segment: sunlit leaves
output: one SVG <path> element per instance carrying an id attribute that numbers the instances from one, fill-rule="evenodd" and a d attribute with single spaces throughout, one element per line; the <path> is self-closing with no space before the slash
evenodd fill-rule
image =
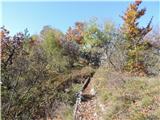
<path id="1" fill-rule="evenodd" d="M 82 44 L 83 38 L 84 27 L 84 23 L 80 22 L 76 22 L 75 24 L 75 28 L 71 28 L 70 26 L 65 36 L 65 39 L 68 41 L 75 41 L 79 44 Z"/>
<path id="2" fill-rule="evenodd" d="M 127 54 L 128 56 L 128 61 L 125 67 L 125 69 L 129 70 L 130 71 L 142 71 L 146 73 L 146 69 L 144 64 L 143 64 L 145 60 L 143 54 L 144 50 L 149 49 L 146 45 L 146 44 L 143 39 L 145 35 L 151 31 L 153 29 L 150 26 L 152 19 L 150 21 L 147 26 L 148 27 L 142 28 L 141 29 L 138 25 L 138 19 L 144 15 L 146 11 L 146 9 L 141 9 L 139 10 L 138 8 L 141 3 L 141 1 L 135 1 L 135 3 L 130 4 L 128 9 L 126 11 L 123 17 L 121 18 L 124 20 L 124 24 L 123 25 L 122 30 L 125 35 L 126 39 L 126 48 L 128 52 Z M 136 65 L 141 64 L 142 67 L 139 67 Z"/>

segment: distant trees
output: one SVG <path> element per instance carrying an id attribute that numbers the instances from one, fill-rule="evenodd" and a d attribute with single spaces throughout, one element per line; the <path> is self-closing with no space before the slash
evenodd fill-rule
<path id="1" fill-rule="evenodd" d="M 74 41 L 79 44 L 82 44 L 83 41 L 84 27 L 85 26 L 84 23 L 80 22 L 76 22 L 75 24 L 75 28 L 71 28 L 70 26 L 65 36 L 65 39 L 68 41 Z"/>
<path id="2" fill-rule="evenodd" d="M 61 44 L 60 42 L 63 36 L 64 36 L 62 32 L 57 29 L 52 28 L 49 26 L 44 26 L 40 33 L 39 37 L 41 41 L 41 44 L 40 44 L 45 52 L 47 56 L 47 61 L 49 62 L 49 66 L 47 66 L 53 68 L 57 71 L 60 72 L 64 71 L 66 66 L 67 66 L 67 62 L 66 58 L 62 55 L 62 49 Z"/>
<path id="3" fill-rule="evenodd" d="M 83 37 L 83 41 L 80 48 L 80 57 L 86 60 L 88 64 L 95 66 L 99 66 L 100 60 L 100 53 L 98 47 L 99 46 L 101 41 L 102 41 L 100 37 L 100 34 L 101 30 L 99 28 L 97 23 L 95 22 L 97 21 L 92 21 L 90 22 L 85 24 L 85 28 L 83 33 L 84 33 Z"/>
<path id="4" fill-rule="evenodd" d="M 64 51 L 68 51 L 69 54 L 67 55 L 71 55 L 72 60 L 71 60 L 73 65 L 73 60 L 77 60 L 82 63 L 83 60 L 84 62 L 84 64 L 89 64 L 95 66 L 99 66 L 100 64 L 100 59 L 102 52 L 100 47 L 101 47 L 104 42 L 106 38 L 105 39 L 105 34 L 99 27 L 95 20 L 93 20 L 88 23 L 76 22 L 74 27 L 72 28 L 70 27 L 65 35 L 64 39 L 63 40 L 62 44 L 66 50 Z"/>
<path id="5" fill-rule="evenodd" d="M 84 35 L 83 45 L 83 49 L 88 49 L 88 50 L 94 47 L 99 46 L 102 42 L 104 35 L 103 37 L 103 33 L 100 29 L 98 25 L 95 20 L 93 20 L 87 24 L 85 28 Z"/>

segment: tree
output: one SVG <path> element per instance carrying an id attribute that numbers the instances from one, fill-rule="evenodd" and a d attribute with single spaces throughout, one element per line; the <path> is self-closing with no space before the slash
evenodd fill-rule
<path id="1" fill-rule="evenodd" d="M 71 28 L 70 26 L 65 36 L 65 39 L 68 41 L 75 41 L 79 44 L 82 44 L 83 39 L 84 27 L 84 23 L 80 22 L 76 22 L 75 24 L 75 28 Z"/>
<path id="2" fill-rule="evenodd" d="M 88 50 L 94 47 L 100 46 L 101 45 L 104 38 L 104 34 L 103 32 L 99 27 L 96 20 L 95 19 L 91 20 L 88 24 L 86 24 L 84 32 L 84 36 L 83 45 L 82 47 L 85 49 L 89 49 Z"/>
<path id="3" fill-rule="evenodd" d="M 141 1 L 139 0 L 140 1 L 135 1 L 135 2 L 129 5 L 129 7 L 122 18 L 124 20 L 124 24 L 123 25 L 122 30 L 125 36 L 126 42 L 125 48 L 127 52 L 127 60 L 124 69 L 130 72 L 140 72 L 147 73 L 146 68 L 144 63 L 145 59 L 145 58 L 144 54 L 145 50 L 149 49 L 148 43 L 143 40 L 144 36 L 152 30 L 151 26 L 152 17 L 151 19 L 147 26 L 145 27 L 140 28 L 138 25 L 139 24 L 138 19 L 142 17 L 145 14 L 146 10 L 145 8 L 144 8 L 140 10 L 138 8 L 141 3 Z"/>
<path id="4" fill-rule="evenodd" d="M 24 34 L 20 33 L 18 33 L 12 37 L 10 35 L 9 37 L 9 32 L 6 28 L 5 30 L 5 27 L 1 27 L 0 31 L 1 33 L 1 46 L 2 50 L 1 52 L 2 68 L 6 69 L 4 68 L 8 67 L 6 66 L 12 64 L 14 60 L 16 55 L 19 54 L 23 47 L 24 38 Z"/>
<path id="5" fill-rule="evenodd" d="M 49 67 L 52 67 L 59 72 L 61 72 L 65 70 L 65 66 L 67 66 L 67 61 L 65 57 L 65 56 L 62 55 L 62 51 L 61 40 L 63 36 L 63 33 L 56 29 L 52 28 L 49 26 L 44 26 L 41 32 L 40 33 L 41 45 L 44 50 L 45 51 L 48 58 L 47 59 L 50 64 L 49 63 Z"/>
<path id="6" fill-rule="evenodd" d="M 67 58 L 69 65 L 68 63 L 69 68 L 75 67 L 74 66 L 74 64 L 78 62 L 79 57 L 80 47 L 82 44 L 83 43 L 84 29 L 85 24 L 82 22 L 76 22 L 74 27 L 69 27 L 69 28 L 66 33 L 64 37 L 61 40 L 61 45 L 63 49 L 63 55 L 67 56 Z"/>

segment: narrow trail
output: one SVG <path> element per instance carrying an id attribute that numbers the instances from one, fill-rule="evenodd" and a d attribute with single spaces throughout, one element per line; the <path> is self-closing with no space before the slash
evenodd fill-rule
<path id="1" fill-rule="evenodd" d="M 93 93 L 94 91 L 92 87 L 91 81 L 90 81 L 86 88 L 83 90 L 82 94 L 82 98 L 81 102 L 78 106 L 76 112 L 76 118 L 73 120 L 98 120 L 98 116 L 96 111 L 97 105 L 96 107 L 97 103 L 96 105 L 97 102 L 95 94 Z"/>

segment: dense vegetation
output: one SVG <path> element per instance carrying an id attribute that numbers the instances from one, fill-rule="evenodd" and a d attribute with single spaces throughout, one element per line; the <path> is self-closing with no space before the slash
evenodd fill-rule
<path id="1" fill-rule="evenodd" d="M 150 19 L 147 27 L 139 28 L 137 20 L 145 14 L 146 9 L 139 10 L 138 8 L 141 2 L 135 2 L 129 6 L 124 16 L 122 16 L 124 23 L 120 28 L 115 27 L 113 23 L 107 22 L 102 28 L 97 24 L 96 20 L 92 20 L 89 22 L 84 23 L 76 21 L 75 26 L 69 28 L 66 33 L 62 33 L 60 30 L 48 26 L 44 26 L 40 33 L 35 35 L 30 35 L 27 29 L 23 32 L 17 34 L 13 36 L 10 36 L 9 32 L 5 27 L 1 27 L 0 35 L 1 37 L 1 76 L 2 84 L 1 88 L 2 104 L 2 119 L 6 120 L 23 119 L 23 120 L 38 119 L 48 117 L 53 118 L 60 106 L 65 106 L 63 110 L 65 116 L 67 114 L 65 110 L 71 109 L 75 102 L 75 94 L 80 88 L 81 84 L 76 84 L 83 82 L 85 78 L 93 76 L 98 67 L 105 63 L 106 63 L 107 67 L 127 74 L 133 76 L 158 76 L 160 69 L 160 46 L 159 42 L 160 34 L 154 34 Z M 131 82 L 131 84 L 129 79 L 123 88 L 132 84 L 139 84 L 135 87 L 143 87 L 145 83 L 136 80 Z M 148 97 L 144 97 L 142 101 L 149 100 L 149 103 L 152 98 Z M 147 84 L 150 90 L 152 86 Z M 131 92 L 127 89 L 123 90 L 125 91 Z M 148 103 L 144 103 L 144 105 Z"/>

